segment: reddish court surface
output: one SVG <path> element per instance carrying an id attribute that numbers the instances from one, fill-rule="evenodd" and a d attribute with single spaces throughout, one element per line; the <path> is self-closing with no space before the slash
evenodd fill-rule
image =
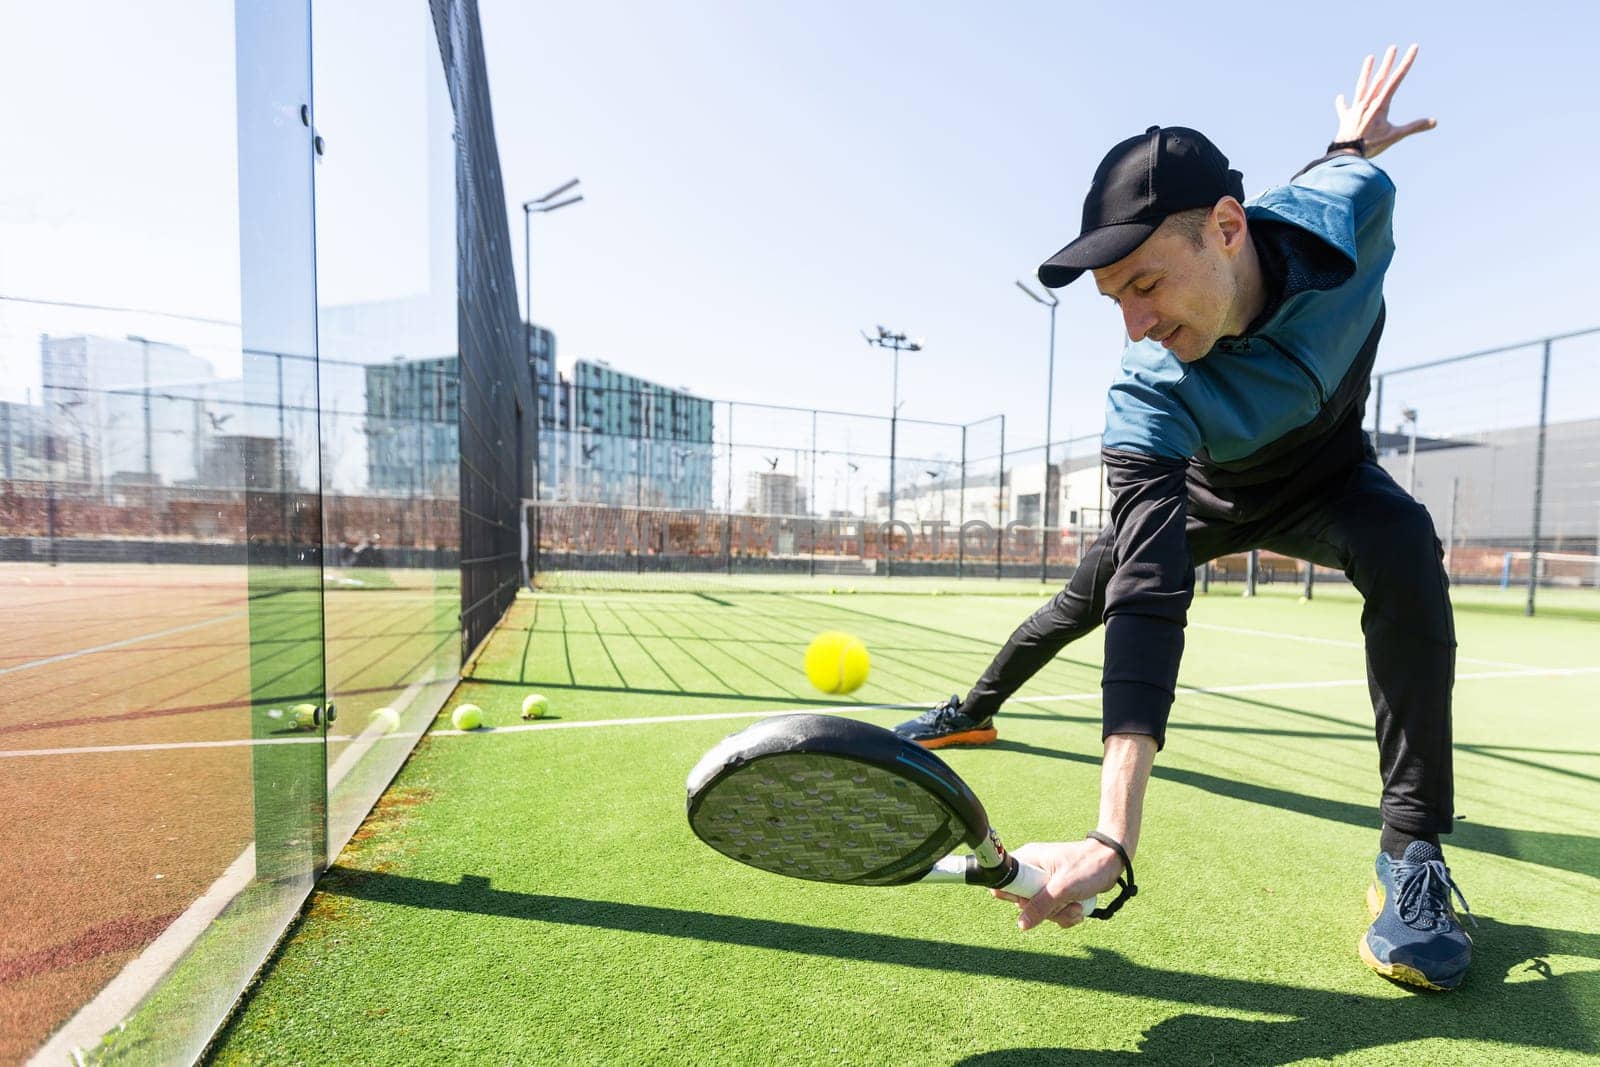
<path id="1" fill-rule="evenodd" d="M 0 564 L 0 754 L 0 885 L 0 1064 L 21 1062 L 211 886 L 252 840 L 253 812 L 250 747 L 164 749 L 9 756 L 9 752 L 250 738 L 248 639 L 244 568 L 144 566 Z"/>

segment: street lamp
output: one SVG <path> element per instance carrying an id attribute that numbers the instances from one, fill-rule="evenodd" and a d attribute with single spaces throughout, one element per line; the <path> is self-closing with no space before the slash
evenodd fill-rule
<path id="1" fill-rule="evenodd" d="M 891 349 L 894 353 L 894 378 L 891 414 L 891 435 L 889 465 L 890 469 L 888 532 L 885 545 L 886 573 L 892 576 L 892 549 L 894 532 L 896 481 L 895 465 L 897 452 L 897 424 L 900 402 L 898 396 L 898 366 L 900 351 L 920 351 L 923 347 L 920 340 L 908 340 L 904 333 L 895 333 L 878 324 L 876 338 L 862 331 L 862 335 L 870 345 Z"/>
<path id="2" fill-rule="evenodd" d="M 1404 407 L 1401 414 L 1406 423 L 1409 424 L 1409 434 L 1407 472 L 1407 494 L 1415 497 L 1415 460 L 1417 440 L 1417 427 L 1418 413 L 1416 409 L 1411 407 Z"/>
<path id="3" fill-rule="evenodd" d="M 1044 485 L 1041 492 L 1042 507 L 1041 534 L 1041 584 L 1047 580 L 1048 540 L 1051 505 L 1056 501 L 1050 485 L 1052 417 L 1053 413 L 1053 376 L 1055 352 L 1055 338 L 1056 310 L 1060 302 L 1052 290 L 1046 290 L 1047 299 L 1039 295 L 1021 281 L 1016 281 L 1016 286 L 1035 302 L 1048 308 L 1050 318 L 1046 402 L 1045 444 L 1044 461 Z"/>
<path id="4" fill-rule="evenodd" d="M 522 203 L 525 227 L 525 276 L 524 325 L 525 358 L 532 354 L 531 275 L 531 214 L 536 213 L 547 213 L 584 200 L 581 193 L 561 200 L 555 199 L 574 189 L 581 179 L 575 178 L 540 197 Z M 540 409 L 540 384 L 539 361 L 535 359 L 532 366 L 534 463 L 534 500 L 536 505 L 540 498 L 542 481 L 540 435 L 542 427 L 542 413 Z M 524 558 L 522 575 L 525 585 L 529 585 L 528 562 Z M 538 530 L 535 526 L 533 548 L 536 560 L 538 548 Z M 539 515 L 535 507 L 535 523 Z"/>

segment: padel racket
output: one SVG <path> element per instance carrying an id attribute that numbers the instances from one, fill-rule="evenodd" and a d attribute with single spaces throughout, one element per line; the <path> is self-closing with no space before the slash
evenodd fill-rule
<path id="1" fill-rule="evenodd" d="M 978 798 L 956 772 L 930 751 L 874 725 L 835 716 L 796 714 L 769 718 L 724 739 L 699 761 L 687 778 L 687 815 L 694 833 L 713 849 L 739 862 L 782 875 L 825 882 L 861 885 L 898 885 L 916 882 L 964 882 L 1031 897 L 1048 883 L 1045 872 L 1006 853 Z M 973 855 L 949 855 L 962 843 L 973 850 Z M 1085 917 L 1095 909 L 1092 899 L 1083 902 Z"/>

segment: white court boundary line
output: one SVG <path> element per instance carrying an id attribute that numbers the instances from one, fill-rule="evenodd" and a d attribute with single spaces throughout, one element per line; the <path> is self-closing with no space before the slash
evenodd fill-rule
<path id="1" fill-rule="evenodd" d="M 1365 642 L 1344 639 L 1326 638 L 1213 624 L 1203 624 L 1191 622 L 1186 625 L 1190 629 L 1198 629 L 1321 645 L 1349 648 L 1365 649 Z M 1532 665 L 1464 656 L 1457 656 L 1458 662 L 1500 667 L 1509 669 L 1534 671 L 1543 669 Z"/>
<path id="2" fill-rule="evenodd" d="M 926 708 L 927 702 L 915 703 L 809 707 L 679 715 L 550 722 L 533 722 L 465 731 L 445 728 L 419 732 L 397 731 L 376 739 L 391 740 L 425 736 L 448 737 L 571 729 L 581 729 L 775 717 L 787 714 L 841 714 Z M 19 758 L 295 744 L 321 744 L 321 736 L 155 743 L 114 746 L 86 746 L 40 749 L 0 750 L 0 758 Z M 1368 686 L 1368 679 L 1364 678 L 1282 683 L 1259 683 L 1212 687 L 1176 686 L 1177 693 L 1197 695 L 1306 690 Z M 1600 674 L 1600 667 L 1537 668 L 1457 674 L 1455 682 L 1531 677 L 1558 677 Z M 1010 698 L 1010 702 L 1023 704 L 1099 700 L 1100 690 L 1076 693 Z M 356 736 L 329 737 L 329 741 L 355 741 Z"/>
<path id="3" fill-rule="evenodd" d="M 246 616 L 247 610 L 240 611 L 202 621 L 96 646 L 0 669 L 0 676 L 69 660 L 79 657 L 117 649 L 146 641 L 191 631 Z"/>
<path id="4" fill-rule="evenodd" d="M 96 1048 L 104 1037 L 130 1017 L 232 901 L 247 888 L 255 876 L 255 843 L 250 842 L 226 871 L 144 950 L 51 1036 L 50 1040 L 27 1061 L 27 1067 L 45 1067 L 65 1062 L 84 1063 L 84 1050 Z M 361 734 L 330 739 L 350 743 L 329 770 L 329 792 L 335 790 L 377 741 L 421 736 L 414 732 L 385 733 L 380 724 L 372 723 Z M 390 706 L 403 715 L 424 687 L 435 683 L 415 681 Z M 321 736 L 264 740 L 259 743 L 322 743 Z M 131 746 L 145 751 L 152 746 Z M 214 747 L 216 743 L 194 743 Z"/>

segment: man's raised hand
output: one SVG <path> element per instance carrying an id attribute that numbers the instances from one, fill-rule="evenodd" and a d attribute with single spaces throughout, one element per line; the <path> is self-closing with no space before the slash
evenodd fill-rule
<path id="1" fill-rule="evenodd" d="M 1374 56 L 1368 54 L 1361 68 L 1352 101 L 1348 105 L 1342 92 L 1336 97 L 1335 107 L 1339 122 L 1335 142 L 1363 140 L 1367 158 L 1373 157 L 1398 141 L 1412 134 L 1435 128 L 1437 120 L 1430 118 L 1419 119 L 1397 127 L 1390 122 L 1388 112 L 1393 95 L 1413 63 L 1419 47 L 1412 43 L 1398 65 L 1394 65 L 1397 47 L 1390 45 L 1374 77 Z"/>

